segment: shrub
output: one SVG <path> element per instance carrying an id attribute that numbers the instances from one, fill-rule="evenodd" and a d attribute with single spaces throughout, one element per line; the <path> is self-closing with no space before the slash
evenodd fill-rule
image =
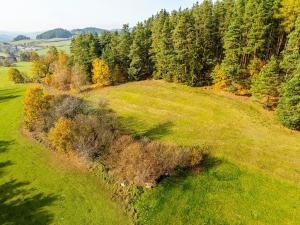
<path id="1" fill-rule="evenodd" d="M 283 90 L 282 96 L 279 102 L 277 110 L 277 115 L 282 124 L 287 127 L 292 129 L 299 130 L 300 130 L 300 68 L 296 73 L 293 78 L 284 85 Z"/>
<path id="2" fill-rule="evenodd" d="M 62 90 L 68 90 L 70 89 L 71 79 L 71 70 L 69 64 L 69 57 L 64 52 L 60 51 L 59 50 L 56 60 L 52 62 L 53 72 L 51 79 L 51 83 L 50 84 L 56 88 Z"/>
<path id="3" fill-rule="evenodd" d="M 200 164 L 202 160 L 202 156 L 201 152 L 191 151 L 188 149 L 180 148 L 174 145 L 170 145 L 155 141 L 144 140 L 136 141 L 130 136 L 123 136 L 116 140 L 111 147 L 109 153 L 106 157 L 105 164 L 121 182 L 127 181 L 131 184 L 154 186 L 159 179 L 163 176 L 169 175 L 178 167 L 192 167 Z"/>
<path id="4" fill-rule="evenodd" d="M 31 131 L 45 131 L 46 125 L 50 114 L 49 111 L 51 104 L 52 96 L 48 95 L 45 94 L 42 88 L 38 87 L 31 87 L 29 88 L 28 88 L 25 95 L 24 104 L 24 123 L 25 127 Z"/>
<path id="5" fill-rule="evenodd" d="M 73 91 L 77 92 L 81 91 L 81 86 L 85 84 L 87 80 L 86 76 L 84 72 L 80 66 L 76 64 L 71 68 L 71 84 L 70 86 Z"/>
<path id="6" fill-rule="evenodd" d="M 20 61 L 24 61 L 29 62 L 31 59 L 31 55 L 33 54 L 29 51 L 22 51 L 19 56 L 20 60 Z"/>
<path id="7" fill-rule="evenodd" d="M 109 68 L 109 67 L 103 60 L 99 59 L 95 59 L 92 64 L 93 68 L 92 71 L 93 75 L 92 80 L 94 84 L 97 84 L 102 86 L 106 86 L 111 84 L 112 82 L 110 73 Z"/>
<path id="8" fill-rule="evenodd" d="M 90 106 L 82 100 L 78 98 L 66 95 L 53 96 L 45 94 L 41 88 L 37 87 L 28 88 L 25 98 L 24 120 L 26 128 L 33 132 L 37 138 L 47 143 L 54 149 L 63 152 L 68 153 L 72 151 L 92 161 L 100 160 L 106 169 L 112 172 L 119 181 L 133 184 L 151 186 L 155 185 L 162 177 L 170 174 L 178 167 L 186 168 L 199 166 L 202 159 L 202 153 L 196 148 L 189 149 L 154 141 L 150 141 L 146 139 L 136 140 L 131 135 L 124 135 L 114 114 L 101 102 L 97 108 Z"/>
<path id="9" fill-rule="evenodd" d="M 50 145 L 56 150 L 67 153 L 72 151 L 73 137 L 72 127 L 73 123 L 70 119 L 67 119 L 63 117 L 61 117 L 56 123 L 54 127 L 49 131 L 48 137 Z"/>
<path id="10" fill-rule="evenodd" d="M 9 80 L 14 82 L 15 83 L 24 83 L 25 80 L 24 77 L 18 69 L 14 68 L 9 68 L 8 72 L 8 76 Z"/>
<path id="11" fill-rule="evenodd" d="M 228 78 L 225 72 L 219 64 L 217 65 L 216 65 L 212 73 L 213 80 L 214 86 L 217 89 L 226 89 L 228 87 L 229 83 Z"/>
<path id="12" fill-rule="evenodd" d="M 98 115 L 88 115 L 80 114 L 75 117 L 74 122 L 74 147 L 77 152 L 82 156 L 93 160 L 103 155 L 109 148 L 118 135 L 118 130 L 116 126 L 110 121 L 102 115 L 102 117 Z"/>

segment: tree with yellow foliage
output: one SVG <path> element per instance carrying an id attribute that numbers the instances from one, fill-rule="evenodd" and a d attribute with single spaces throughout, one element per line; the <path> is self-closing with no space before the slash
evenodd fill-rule
<path id="1" fill-rule="evenodd" d="M 29 88 L 28 88 L 25 95 L 24 104 L 24 124 L 26 128 L 30 131 L 43 131 L 45 128 L 47 124 L 47 119 L 46 117 L 47 111 L 50 107 L 52 97 L 49 95 L 45 94 L 42 88 L 38 87 L 31 87 Z M 44 114 L 44 117 L 40 116 Z"/>
<path id="2" fill-rule="evenodd" d="M 111 76 L 110 72 L 109 67 L 102 59 L 95 59 L 92 64 L 93 67 L 92 70 L 93 75 L 92 80 L 94 84 L 97 84 L 103 86 L 107 86 L 111 84 L 112 82 Z"/>
<path id="3" fill-rule="evenodd" d="M 55 127 L 53 127 L 50 131 L 48 135 L 49 141 L 52 147 L 59 151 L 67 153 L 72 151 L 72 144 L 73 140 L 72 127 L 73 122 L 69 119 L 62 117 L 56 122 Z"/>
<path id="4" fill-rule="evenodd" d="M 298 16 L 300 16 L 300 1 L 298 0 L 281 0 L 280 7 L 278 12 L 276 15 L 276 17 L 282 19 L 282 20 L 281 24 L 284 30 L 288 33 L 293 30 Z"/>

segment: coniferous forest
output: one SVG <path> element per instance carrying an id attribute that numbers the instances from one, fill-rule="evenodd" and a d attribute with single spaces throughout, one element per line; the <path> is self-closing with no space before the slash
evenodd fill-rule
<path id="1" fill-rule="evenodd" d="M 271 110 L 276 109 L 279 120 L 285 125 L 294 129 L 300 129 L 300 111 L 299 107 L 300 95 L 300 62 L 300 1 L 294 0 L 226 0 L 220 1 L 204 0 L 203 2 L 196 4 L 190 9 L 181 9 L 170 13 L 163 10 L 145 21 L 139 23 L 131 29 L 126 24 L 120 32 L 107 32 L 100 36 L 89 34 L 78 36 L 72 39 L 71 49 L 73 61 L 83 67 L 88 80 L 92 80 L 92 63 L 95 58 L 101 58 L 110 67 L 112 83 L 150 79 L 163 79 L 167 81 L 183 83 L 192 86 L 204 86 L 211 85 L 215 88 L 228 91 L 238 95 L 252 96 L 266 108 Z"/>

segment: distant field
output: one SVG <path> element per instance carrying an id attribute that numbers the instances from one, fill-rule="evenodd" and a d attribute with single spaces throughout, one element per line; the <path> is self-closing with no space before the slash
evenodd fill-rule
<path id="1" fill-rule="evenodd" d="M 199 175 L 186 174 L 178 177 L 172 177 L 165 180 L 155 189 L 146 193 L 138 203 L 137 207 L 141 224 L 260 224 L 299 224 L 300 218 L 300 133 L 289 130 L 278 124 L 271 112 L 264 111 L 261 106 L 246 99 L 232 96 L 220 95 L 211 90 L 187 87 L 183 85 L 156 81 L 143 81 L 130 83 L 114 87 L 104 88 L 85 94 L 86 98 L 94 102 L 107 98 L 110 107 L 119 115 L 124 126 L 129 128 L 134 134 L 186 146 L 195 145 L 206 146 L 209 156 L 205 161 L 204 172 Z"/>
<path id="2" fill-rule="evenodd" d="M 42 47 L 43 49 L 37 51 L 39 55 L 44 55 L 48 51 L 51 46 L 53 46 L 59 49 L 65 51 L 68 55 L 70 52 L 70 48 L 71 40 L 69 39 L 60 39 L 56 38 L 58 39 L 40 40 L 25 40 L 14 42 L 12 42 L 12 44 L 17 45 L 25 45 L 29 46 Z"/>
<path id="3" fill-rule="evenodd" d="M 0 56 L 8 57 L 7 56 L 9 55 L 7 53 L 1 52 L 0 51 Z"/>
<path id="4" fill-rule="evenodd" d="M 8 81 L 6 76 L 7 68 L 0 67 L 0 224 L 11 225 L 38 225 L 53 224 L 58 225 L 113 224 L 117 225 L 124 224 L 131 224 L 130 219 L 122 213 L 121 207 L 117 203 L 112 201 L 109 195 L 109 192 L 104 189 L 103 185 L 99 179 L 92 176 L 88 173 L 72 166 L 62 159 L 58 158 L 40 144 L 29 140 L 20 134 L 20 129 L 23 104 L 23 96 L 27 85 L 15 85 Z M 21 71 L 28 71 L 29 64 L 23 63 L 17 65 Z"/>

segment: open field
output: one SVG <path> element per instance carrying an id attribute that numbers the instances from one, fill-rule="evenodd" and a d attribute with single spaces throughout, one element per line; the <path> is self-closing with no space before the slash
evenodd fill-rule
<path id="1" fill-rule="evenodd" d="M 288 130 L 277 123 L 272 113 L 264 111 L 261 106 L 247 99 L 217 94 L 213 91 L 199 88 L 192 88 L 177 84 L 168 83 L 160 81 L 144 81 L 125 84 L 115 87 L 104 88 L 85 94 L 86 98 L 94 102 L 104 98 L 120 117 L 124 126 L 129 128 L 136 135 L 157 139 L 182 145 L 196 145 L 205 146 L 209 154 L 204 166 L 204 172 L 198 175 L 186 174 L 176 177 L 167 178 L 155 189 L 144 194 L 137 205 L 141 224 L 299 224 L 300 218 L 300 133 Z"/>
<path id="2" fill-rule="evenodd" d="M 12 42 L 13 45 L 23 45 L 37 47 L 41 47 L 43 48 L 39 50 L 36 52 L 40 55 L 44 55 L 49 49 L 52 46 L 57 47 L 55 48 L 65 51 L 68 55 L 70 52 L 70 48 L 71 40 L 69 39 L 50 39 L 48 40 L 24 40 L 20 41 Z"/>
<path id="3" fill-rule="evenodd" d="M 53 224 L 68 224 L 72 225 L 76 224 L 80 225 L 85 224 L 130 224 L 129 218 L 123 215 L 122 211 L 116 202 L 111 201 L 108 191 L 104 190 L 102 183 L 96 178 L 84 171 L 67 163 L 63 159 L 59 159 L 41 145 L 31 141 L 24 137 L 20 133 L 20 125 L 22 113 L 22 105 L 23 97 L 26 85 L 14 85 L 7 80 L 6 75 L 6 68 L 0 67 L 0 203 L 0 224 L 36 225 Z M 20 70 L 28 70 L 28 66 L 23 62 L 19 67 Z"/>
<path id="4" fill-rule="evenodd" d="M 84 97 L 94 102 L 107 98 L 110 105 L 120 117 L 122 123 L 136 135 L 183 145 L 196 145 L 205 146 L 209 154 L 204 163 L 201 174 L 183 173 L 165 179 L 155 188 L 144 193 L 136 204 L 140 224 L 183 224 L 299 224 L 300 216 L 299 151 L 300 142 L 299 133 L 284 128 L 277 123 L 272 113 L 262 110 L 260 106 L 248 99 L 218 94 L 213 91 L 200 88 L 192 88 L 177 84 L 172 84 L 160 81 L 145 81 L 130 83 L 114 87 L 109 87 L 85 93 Z M 108 193 L 98 179 L 58 158 L 42 146 L 27 139 L 20 134 L 20 124 L 22 112 L 22 100 L 26 85 L 14 85 L 8 81 L 5 75 L 7 68 L 0 67 L 0 193 L 0 200 L 5 202 L 0 208 L 3 213 L 0 217 L 0 223 L 30 224 L 130 224 L 129 219 L 123 215 L 117 202 L 112 202 Z M 18 69 L 30 75 L 30 63 L 18 63 Z"/>

